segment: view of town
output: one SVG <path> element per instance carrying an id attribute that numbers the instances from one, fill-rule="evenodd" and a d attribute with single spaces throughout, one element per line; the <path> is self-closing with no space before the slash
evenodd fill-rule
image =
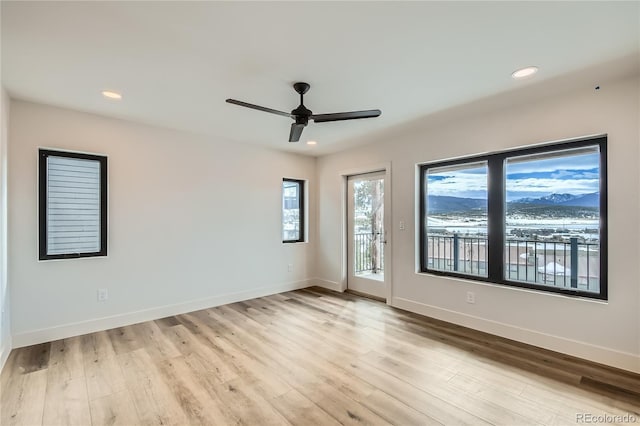
<path id="1" fill-rule="evenodd" d="M 526 158 L 506 163 L 505 254 L 505 278 L 514 281 L 561 287 L 572 287 L 591 292 L 599 292 L 600 238 L 600 193 L 599 156 L 597 151 L 584 150 L 537 158 Z M 487 164 L 477 163 L 470 165 L 429 170 L 427 206 L 427 252 L 429 268 L 487 277 L 486 251 L 487 237 Z"/>

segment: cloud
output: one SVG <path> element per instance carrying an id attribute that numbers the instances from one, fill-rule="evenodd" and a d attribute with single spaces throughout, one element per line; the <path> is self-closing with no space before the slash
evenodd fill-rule
<path id="1" fill-rule="evenodd" d="M 560 170 L 550 174 L 549 176 L 555 179 L 599 179 L 599 173 L 597 169 L 591 169 L 586 171 L 568 170 Z"/>
<path id="2" fill-rule="evenodd" d="M 574 155 L 569 155 L 555 158 L 539 159 L 533 159 L 529 161 L 516 162 L 507 160 L 507 165 L 506 169 L 508 174 L 523 173 L 536 173 L 566 171 L 593 171 L 599 169 L 599 151 L 593 153 Z"/>
<path id="3" fill-rule="evenodd" d="M 576 195 L 598 192 L 600 183 L 599 179 L 561 179 L 547 178 L 543 179 L 537 178 L 529 178 L 527 179 L 518 179 L 508 180 L 506 187 L 507 192 L 518 192 L 537 193 L 541 195 L 548 195 L 552 193 L 568 193 Z"/>
<path id="4" fill-rule="evenodd" d="M 518 194 L 522 196 L 543 196 L 555 193 L 567 193 L 578 195 L 599 192 L 600 181 L 598 173 L 580 173 L 559 171 L 552 174 L 545 174 L 549 177 L 521 177 L 516 179 L 508 178 L 506 184 L 507 198 L 512 199 Z M 463 172 L 454 172 L 444 176 L 430 175 L 427 182 L 429 195 L 451 196 L 473 198 L 487 198 L 487 175 L 471 174 Z M 518 176 L 526 176 L 526 174 L 518 174 Z"/>
<path id="5" fill-rule="evenodd" d="M 486 169 L 483 174 L 478 174 L 475 170 L 471 173 L 466 171 L 443 172 L 443 174 L 429 174 L 427 182 L 429 195 L 438 195 L 473 198 L 486 198 L 487 186 L 487 180 Z"/>

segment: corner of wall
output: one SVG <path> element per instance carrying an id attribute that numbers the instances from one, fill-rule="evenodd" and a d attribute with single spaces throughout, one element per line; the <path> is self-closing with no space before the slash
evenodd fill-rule
<path id="1" fill-rule="evenodd" d="M 315 286 L 324 288 L 332 291 L 339 292 L 343 292 L 342 285 L 338 282 L 331 281 L 324 279 L 318 278 L 314 278 L 310 280 L 310 282 L 311 286 Z"/>
<path id="2" fill-rule="evenodd" d="M 9 290 L 7 269 L 8 265 L 7 258 L 8 254 L 7 239 L 8 226 L 7 225 L 7 218 L 8 212 L 7 205 L 8 195 L 7 197 L 8 137 L 9 117 L 10 99 L 4 87 L 0 87 L 0 189 L 0 371 L 2 370 L 11 351 L 12 347 L 11 325 L 10 320 L 10 294 Z"/>

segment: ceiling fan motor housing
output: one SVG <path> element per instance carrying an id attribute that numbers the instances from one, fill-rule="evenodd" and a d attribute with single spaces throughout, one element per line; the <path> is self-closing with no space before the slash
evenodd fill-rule
<path id="1" fill-rule="evenodd" d="M 296 109 L 292 110 L 291 115 L 295 118 L 296 124 L 301 124 L 306 126 L 308 123 L 308 121 L 312 114 L 312 112 L 303 105 L 299 105 Z"/>

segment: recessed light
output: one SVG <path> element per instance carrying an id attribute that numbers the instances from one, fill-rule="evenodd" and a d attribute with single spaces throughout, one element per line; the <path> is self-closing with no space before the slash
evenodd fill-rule
<path id="1" fill-rule="evenodd" d="M 535 66 L 530 66 L 517 70 L 512 73 L 512 78 L 516 79 L 520 79 L 528 77 L 533 75 L 538 72 L 538 68 Z"/>
<path id="2" fill-rule="evenodd" d="M 122 95 L 119 93 L 112 91 L 108 90 L 104 90 L 101 92 L 104 97 L 111 99 L 119 100 L 122 99 Z"/>
<path id="3" fill-rule="evenodd" d="M 317 142 L 312 140 L 310 140 L 305 143 L 308 145 L 317 145 Z"/>

